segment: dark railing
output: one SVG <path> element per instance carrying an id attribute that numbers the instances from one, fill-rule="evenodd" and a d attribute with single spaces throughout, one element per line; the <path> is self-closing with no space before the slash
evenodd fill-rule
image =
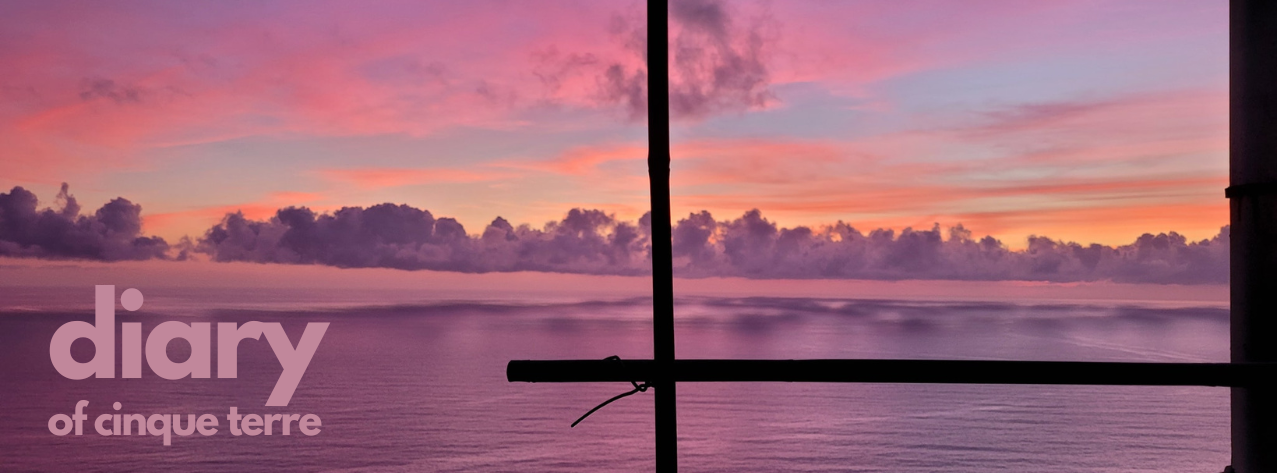
<path id="1" fill-rule="evenodd" d="M 625 360 L 622 364 L 607 360 L 514 360 L 507 364 L 507 379 L 512 382 L 646 382 L 664 375 L 678 382 L 780 382 L 990 384 L 1188 386 L 1244 387 L 1265 386 L 1277 383 L 1277 363 L 1166 363 L 954 360 L 848 359 L 774 360 L 677 359 L 662 369 L 653 360 Z"/>

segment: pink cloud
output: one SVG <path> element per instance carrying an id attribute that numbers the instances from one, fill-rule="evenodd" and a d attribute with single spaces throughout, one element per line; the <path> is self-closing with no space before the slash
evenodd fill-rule
<path id="1" fill-rule="evenodd" d="M 327 199 L 323 194 L 308 192 L 281 191 L 270 193 L 258 201 L 221 205 L 202 206 L 171 212 L 149 213 L 142 216 L 144 228 L 148 233 L 164 236 L 169 240 L 176 241 L 183 236 L 199 237 L 205 230 L 221 220 L 226 214 L 240 212 L 248 219 L 266 220 L 274 216 L 279 208 L 302 205 L 307 205 L 320 210 L 330 210 L 329 206 L 315 205 Z"/>
<path id="2" fill-rule="evenodd" d="M 537 125 L 517 116 L 524 110 L 550 100 L 583 106 L 598 104 L 590 89 L 573 86 L 551 89 L 535 78 L 535 52 L 555 47 L 619 53 L 622 46 L 609 43 L 608 22 L 616 6 L 514 5 L 494 10 L 486 5 L 383 5 L 378 8 L 354 8 L 339 4 L 307 4 L 303 7 L 270 9 L 248 6 L 194 12 L 165 9 L 133 10 L 120 6 L 14 8 L 4 28 L 22 39 L 0 53 L 5 94 L 23 94 L 24 100 L 8 101 L 0 112 L 0 139 L 8 156 L 0 171 L 33 179 L 56 178 L 57 169 L 96 164 L 105 154 L 126 162 L 141 149 L 202 143 L 261 135 L 341 136 L 391 134 L 427 135 L 457 127 L 515 128 Z M 65 25 L 86 21 L 86 28 L 8 28 L 18 21 Z"/>
<path id="3" fill-rule="evenodd" d="M 50 182 L 146 167 L 146 151 L 251 137 L 435 136 L 457 128 L 536 131 L 628 129 L 627 96 L 610 96 L 607 72 L 617 65 L 632 84 L 643 64 L 635 44 L 640 3 L 464 3 L 390 3 L 352 8 L 349 4 L 321 2 L 304 4 L 155 6 L 33 4 L 0 6 L 0 28 L 11 38 L 0 54 L 0 173 L 17 181 Z M 1027 217 L 1033 213 L 1071 223 L 1088 208 L 1113 228 L 1146 215 L 1171 216 L 1157 208 L 1212 208 L 1227 149 L 1226 89 L 1179 89 L 1065 98 L 1035 103 L 1006 102 L 965 105 L 903 117 L 895 127 L 854 138 L 797 138 L 745 132 L 687 138 L 674 144 L 676 205 L 733 214 L 756 206 L 798 224 L 853 218 L 901 224 L 935 217 L 970 218 L 1013 233 L 1056 224 Z M 674 34 L 687 33 L 687 47 L 718 59 L 676 69 L 677 81 L 709 90 L 716 67 L 738 58 L 749 72 L 764 64 L 765 80 L 723 90 L 739 94 L 735 103 L 699 102 L 711 115 L 789 106 L 765 94 L 777 85 L 811 83 L 832 94 L 872 101 L 870 122 L 900 110 L 886 83 L 920 73 L 1005 65 L 1021 59 L 1097 55 L 1112 47 L 1214 31 L 1220 21 L 1195 21 L 1223 7 L 1185 3 L 1173 8 L 1145 8 L 1148 17 L 1176 28 L 1123 27 L 1138 2 L 962 2 L 724 3 L 731 15 L 724 35 L 676 24 Z M 378 163 L 357 169 L 310 169 L 319 176 L 359 191 L 434 182 L 479 184 L 547 172 L 566 177 L 581 202 L 604 201 L 620 192 L 634 201 L 605 202 L 622 209 L 645 207 L 644 145 L 600 133 L 595 141 L 537 163 L 502 156 L 500 166 L 474 165 L 461 158 L 426 170 Z M 1191 211 L 1192 226 L 1217 213 Z M 561 121 L 541 119 L 548 111 L 567 111 Z M 1168 77 L 1148 77 L 1148 84 L 1163 84 Z M 534 202 L 539 187 L 520 196 Z M 728 38 L 722 48 L 705 39 Z"/>
<path id="4" fill-rule="evenodd" d="M 364 189 L 370 189 L 434 183 L 470 183 L 492 181 L 516 176 L 508 172 L 437 168 L 433 169 L 399 168 L 355 168 L 353 169 L 324 169 L 317 171 L 325 178 L 342 184 L 351 185 Z"/>

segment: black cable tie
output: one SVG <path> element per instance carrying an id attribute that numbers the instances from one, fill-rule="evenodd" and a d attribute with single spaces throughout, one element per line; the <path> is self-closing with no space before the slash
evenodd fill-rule
<path id="1" fill-rule="evenodd" d="M 1230 186 L 1225 189 L 1225 197 L 1228 198 L 1256 196 L 1277 194 L 1277 183 L 1251 183 L 1249 184 L 1239 184 Z"/>
<path id="2" fill-rule="evenodd" d="M 617 400 L 634 394 L 640 392 L 644 392 L 651 386 L 647 381 L 641 384 L 631 379 L 630 383 L 633 385 L 634 389 L 624 393 L 615 396 L 594 407 L 571 424 L 571 427 L 574 427 L 586 418 L 603 407 Z M 625 365 L 619 356 L 613 355 L 604 359 L 605 361 L 614 360 L 620 363 L 623 370 Z"/>

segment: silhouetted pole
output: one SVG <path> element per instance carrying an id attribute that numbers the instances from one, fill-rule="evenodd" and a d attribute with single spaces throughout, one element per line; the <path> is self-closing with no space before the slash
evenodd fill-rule
<path id="1" fill-rule="evenodd" d="M 651 206 L 651 231 L 654 317 L 654 359 L 659 369 L 654 385 L 655 395 L 656 472 L 675 472 L 677 468 L 677 446 L 676 387 L 672 377 L 670 363 L 675 359 L 673 307 L 670 189 L 670 142 L 668 48 L 668 0 L 647 0 L 648 127 L 649 137 L 649 153 L 648 160 Z"/>
<path id="2" fill-rule="evenodd" d="M 1277 207 L 1277 45 L 1277 3 L 1270 0 L 1232 0 L 1230 16 L 1230 171 L 1231 265 L 1231 359 L 1233 363 L 1277 361 L 1277 221 L 1273 218 Z M 1238 473 L 1277 472 L 1277 390 L 1270 387 L 1232 388 L 1232 464 Z"/>

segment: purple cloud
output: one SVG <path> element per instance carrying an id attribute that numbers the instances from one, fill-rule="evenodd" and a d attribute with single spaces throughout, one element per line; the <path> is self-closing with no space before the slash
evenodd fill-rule
<path id="1" fill-rule="evenodd" d="M 105 204 L 92 215 L 79 215 L 80 208 L 75 198 L 68 193 L 68 185 L 63 183 L 55 202 L 60 208 L 37 210 L 38 201 L 35 195 L 22 187 L 15 187 L 8 193 L 0 193 L 0 255 L 7 256 L 53 258 L 74 258 L 111 261 L 164 258 L 170 247 L 162 238 L 141 236 L 141 206 L 120 197 Z"/>
<path id="2" fill-rule="evenodd" d="M 764 106 L 776 99 L 770 89 L 770 74 L 765 60 L 776 40 L 774 19 L 766 15 L 743 22 L 727 4 L 717 0 L 675 0 L 670 3 L 671 38 L 670 45 L 670 112 L 673 117 L 697 119 L 720 113 L 735 112 Z M 557 50 L 536 57 L 542 63 L 536 74 L 550 90 L 557 90 L 564 77 L 573 74 L 593 74 L 598 87 L 598 100 L 604 104 L 622 106 L 634 121 L 647 115 L 646 62 L 647 33 L 644 16 L 618 16 L 613 18 L 611 32 L 623 45 L 628 57 L 605 60 L 592 54 L 558 54 Z"/>
<path id="3" fill-rule="evenodd" d="M 708 211 L 691 214 L 673 225 L 673 250 L 676 275 L 687 277 L 718 277 L 901 280 L 905 279 L 1073 281 L 1101 281 L 1196 284 L 1228 282 L 1228 226 L 1212 239 L 1193 242 L 1176 233 L 1145 234 L 1131 244 L 1118 246 L 1086 245 L 1032 236 L 1025 250 L 1011 250 L 992 236 L 977 239 L 961 225 L 950 228 L 945 236 L 938 224 L 929 229 L 879 229 L 864 233 L 843 222 L 828 226 L 781 228 L 754 209 L 734 220 L 717 221 Z M 320 216 L 304 208 L 281 209 L 273 219 L 251 222 L 238 213 L 229 215 L 199 240 L 198 250 L 218 261 L 245 261 L 470 272 L 535 271 L 620 275 L 650 274 L 650 229 L 647 215 L 638 222 L 625 222 L 598 210 L 572 209 L 564 218 L 537 229 L 526 224 L 515 226 L 499 216 L 476 236 L 469 236 L 458 222 L 403 205 L 383 204 L 367 208 L 349 207 Z"/>
<path id="4" fill-rule="evenodd" d="M 877 229 L 864 233 L 843 222 L 820 227 L 779 227 L 755 208 L 732 220 L 717 220 L 705 210 L 674 222 L 672 239 L 675 274 L 684 277 L 726 277 L 807 279 L 942 280 L 1112 281 L 1138 283 L 1224 284 L 1229 279 L 1229 226 L 1210 239 L 1192 242 L 1175 232 L 1143 235 L 1127 246 L 1084 245 L 1031 235 L 1024 250 L 1012 250 L 991 236 L 977 238 L 960 224 L 943 231 L 938 224 L 928 229 Z M 304 207 L 287 207 L 266 220 L 250 220 L 239 212 L 228 214 L 194 242 L 182 241 L 178 260 L 195 251 L 215 261 L 232 261 L 469 272 L 537 271 L 613 275 L 650 275 L 650 215 L 629 223 L 599 210 L 572 209 L 561 219 L 538 228 L 497 218 L 473 236 L 458 221 L 407 205 L 386 203 L 367 207 L 347 207 L 322 215 Z M 39 210 L 36 195 L 18 186 L 0 197 L 0 256 L 108 260 L 166 259 L 171 248 L 162 238 L 141 236 L 141 206 L 117 197 L 90 215 L 79 215 L 80 207 L 65 184 L 53 203 L 58 207 Z"/>

